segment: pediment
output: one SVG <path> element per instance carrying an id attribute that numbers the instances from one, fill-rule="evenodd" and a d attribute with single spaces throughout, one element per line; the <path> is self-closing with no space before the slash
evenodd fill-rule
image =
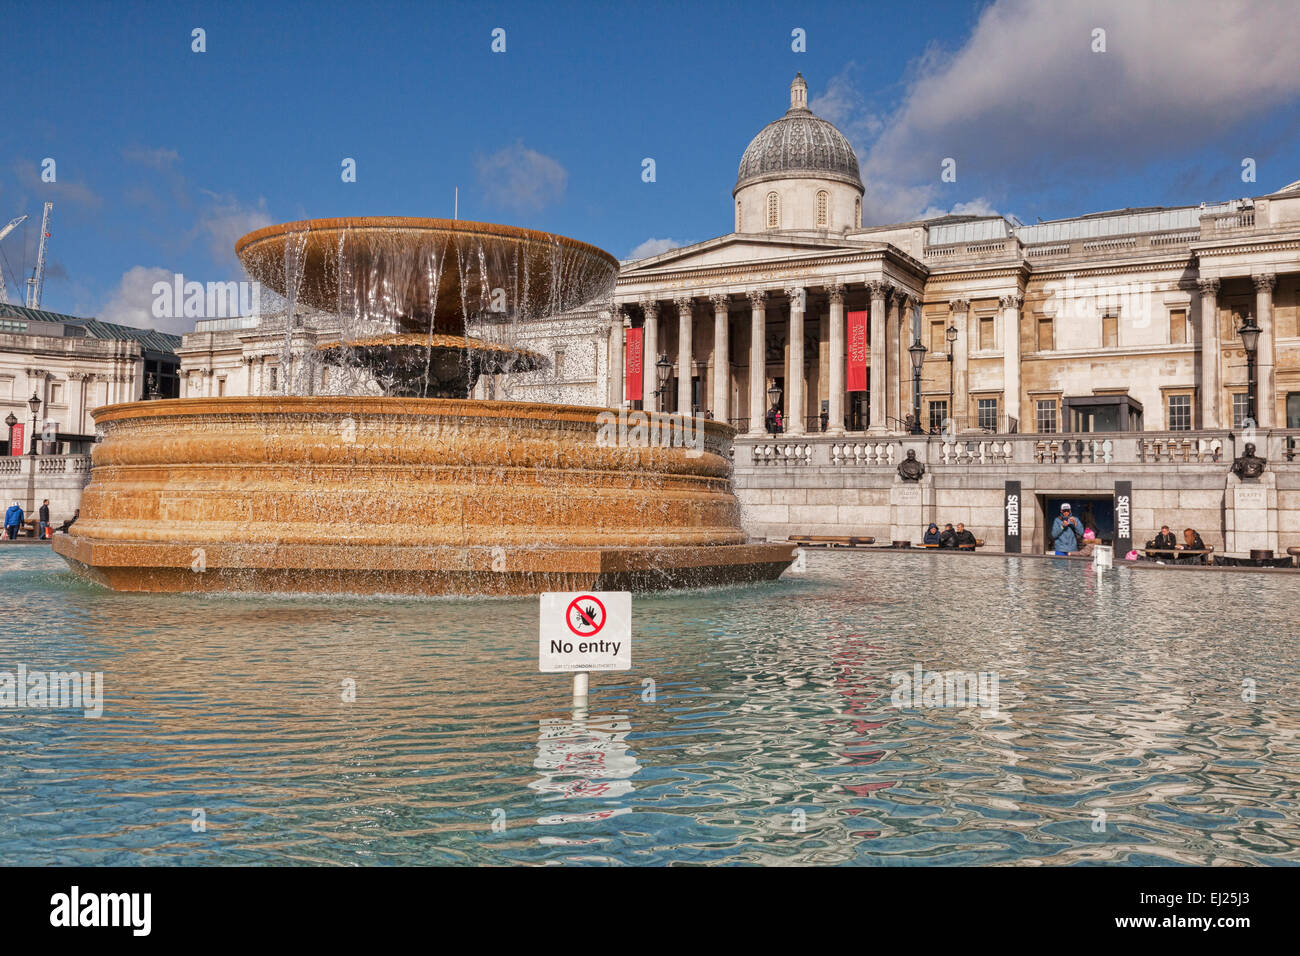
<path id="1" fill-rule="evenodd" d="M 864 249 L 879 248 L 879 243 L 866 243 L 835 237 L 784 235 L 755 235 L 733 234 L 678 248 L 625 266 L 620 270 L 620 280 L 628 280 L 682 270 L 731 264 L 756 264 L 764 262 L 849 252 L 860 252 Z"/>

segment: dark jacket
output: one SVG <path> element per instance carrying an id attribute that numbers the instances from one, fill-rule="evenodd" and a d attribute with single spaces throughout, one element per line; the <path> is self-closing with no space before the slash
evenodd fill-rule
<path id="1" fill-rule="evenodd" d="M 940 548 L 956 548 L 956 535 L 955 531 L 946 528 L 940 535 Z"/>
<path id="2" fill-rule="evenodd" d="M 956 533 L 955 542 L 958 547 L 969 547 L 973 548 L 977 545 L 977 541 L 972 532 L 968 529 L 964 529 Z"/>
<path id="3" fill-rule="evenodd" d="M 1204 550 L 1205 546 L 1199 533 L 1193 532 L 1193 544 L 1184 546 L 1190 550 Z"/>
<path id="4" fill-rule="evenodd" d="M 1177 539 L 1171 531 L 1168 535 L 1157 534 L 1151 543 L 1151 547 L 1157 549 L 1175 549 L 1177 546 Z"/>
<path id="5" fill-rule="evenodd" d="M 927 545 L 939 545 L 941 542 L 941 537 L 937 525 L 930 525 L 924 534 L 923 543 Z"/>
<path id="6" fill-rule="evenodd" d="M 50 519 L 50 514 L 48 505 L 42 505 L 39 509 L 39 521 L 46 523 L 49 523 Z"/>

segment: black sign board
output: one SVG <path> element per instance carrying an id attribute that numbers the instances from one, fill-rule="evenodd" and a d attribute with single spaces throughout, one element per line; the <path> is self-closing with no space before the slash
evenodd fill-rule
<path id="1" fill-rule="evenodd" d="M 1005 482 L 1004 501 L 1004 550 L 1009 553 L 1021 553 L 1022 545 L 1022 505 L 1021 482 L 1009 480 Z"/>
<path id="2" fill-rule="evenodd" d="M 1123 559 L 1133 547 L 1132 518 L 1132 481 L 1116 481 L 1114 495 L 1114 513 L 1115 531 L 1114 554 L 1117 559 Z"/>

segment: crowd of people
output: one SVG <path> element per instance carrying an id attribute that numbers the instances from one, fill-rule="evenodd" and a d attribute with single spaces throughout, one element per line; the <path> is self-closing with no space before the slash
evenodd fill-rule
<path id="1" fill-rule="evenodd" d="M 923 545 L 945 549 L 958 549 L 973 550 L 978 544 L 977 540 L 971 531 L 967 529 L 963 523 L 957 522 L 955 530 L 952 523 L 947 523 L 941 532 L 937 524 L 931 521 L 923 537 Z"/>
<path id="2" fill-rule="evenodd" d="M 5 510 L 4 521 L 4 540 L 17 540 L 25 525 L 30 521 L 17 499 Z M 38 510 L 34 536 L 43 539 L 52 535 L 52 529 L 49 499 L 44 499 Z M 57 530 L 66 533 L 79 516 L 79 508 L 71 518 L 64 521 Z"/>

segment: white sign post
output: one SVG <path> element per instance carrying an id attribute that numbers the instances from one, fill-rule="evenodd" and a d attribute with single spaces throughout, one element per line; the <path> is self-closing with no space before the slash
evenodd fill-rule
<path id="1" fill-rule="evenodd" d="M 588 695 L 588 673 L 592 671 L 625 671 L 631 669 L 631 592 L 586 592 L 543 592 L 540 599 L 539 671 L 543 673 L 574 672 L 574 701 L 585 700 Z"/>

